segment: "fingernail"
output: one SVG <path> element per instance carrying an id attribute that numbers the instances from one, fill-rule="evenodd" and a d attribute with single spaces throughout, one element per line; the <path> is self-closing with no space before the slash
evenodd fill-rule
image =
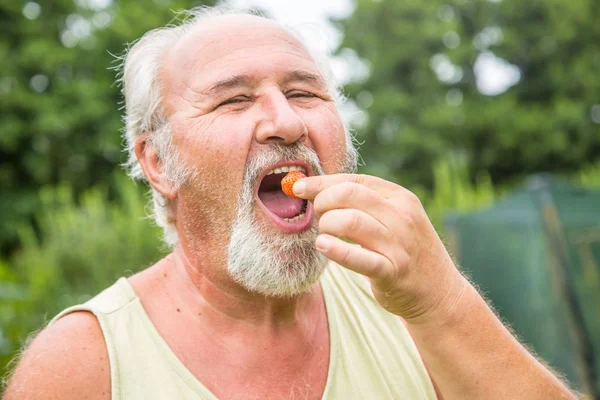
<path id="1" fill-rule="evenodd" d="M 323 252 L 327 251 L 329 248 L 331 244 L 331 239 L 328 237 L 324 235 L 319 235 L 316 240 L 316 245 L 317 249 Z"/>
<path id="2" fill-rule="evenodd" d="M 300 180 L 296 182 L 295 182 L 293 186 L 293 192 L 297 195 L 303 195 L 306 189 L 306 183 Z"/>

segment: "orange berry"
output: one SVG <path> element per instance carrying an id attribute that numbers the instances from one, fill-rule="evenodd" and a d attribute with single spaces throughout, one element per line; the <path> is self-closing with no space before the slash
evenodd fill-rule
<path id="1" fill-rule="evenodd" d="M 295 182 L 300 179 L 306 178 L 306 175 L 300 171 L 296 170 L 291 170 L 293 171 L 288 172 L 281 182 L 281 186 L 284 193 L 288 196 L 293 198 L 300 199 L 293 192 L 292 188 Z"/>

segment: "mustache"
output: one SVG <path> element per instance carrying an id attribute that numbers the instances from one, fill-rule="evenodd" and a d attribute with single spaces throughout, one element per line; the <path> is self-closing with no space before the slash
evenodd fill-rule
<path id="1" fill-rule="evenodd" d="M 262 172 L 269 166 L 281 161 L 288 162 L 301 160 L 307 163 L 312 169 L 314 175 L 323 175 L 324 173 L 320 160 L 316 152 L 301 142 L 297 141 L 289 145 L 285 145 L 274 143 L 269 144 L 269 147 L 258 154 L 248 161 L 246 165 L 244 181 L 249 182 L 254 182 Z"/>

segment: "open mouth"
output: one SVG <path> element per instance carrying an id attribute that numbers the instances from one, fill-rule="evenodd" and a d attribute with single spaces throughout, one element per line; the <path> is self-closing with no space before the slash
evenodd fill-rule
<path id="1" fill-rule="evenodd" d="M 288 231 L 298 231 L 306 229 L 312 219 L 312 207 L 307 200 L 293 198 L 288 196 L 282 191 L 281 182 L 288 172 L 292 170 L 299 170 L 308 176 L 307 171 L 307 167 L 301 164 L 289 164 L 287 165 L 280 165 L 268 171 L 264 176 L 258 189 L 258 199 L 266 213 L 281 229 Z"/>

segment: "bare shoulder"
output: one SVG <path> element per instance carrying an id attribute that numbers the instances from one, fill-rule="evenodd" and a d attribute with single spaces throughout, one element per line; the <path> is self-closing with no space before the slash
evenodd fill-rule
<path id="1" fill-rule="evenodd" d="M 108 355 L 101 328 L 95 316 L 88 312 L 75 312 L 65 316 L 43 330 L 32 342 L 23 354 L 8 385 L 4 400 L 55 399 L 110 399 L 110 371 Z"/>

